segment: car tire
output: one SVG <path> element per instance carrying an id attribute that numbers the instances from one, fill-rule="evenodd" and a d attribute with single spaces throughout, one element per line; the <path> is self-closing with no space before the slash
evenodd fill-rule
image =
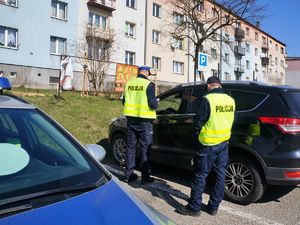
<path id="1" fill-rule="evenodd" d="M 232 202 L 237 203 L 243 205 L 247 205 L 260 199 L 264 193 L 266 189 L 266 184 L 261 171 L 257 165 L 253 162 L 243 156 L 239 155 L 233 155 L 230 159 L 226 174 L 225 181 L 225 198 Z"/>
<path id="2" fill-rule="evenodd" d="M 114 136 L 112 140 L 111 147 L 112 153 L 114 158 L 119 165 L 124 166 L 126 165 L 127 144 L 127 138 L 124 134 L 120 133 Z"/>

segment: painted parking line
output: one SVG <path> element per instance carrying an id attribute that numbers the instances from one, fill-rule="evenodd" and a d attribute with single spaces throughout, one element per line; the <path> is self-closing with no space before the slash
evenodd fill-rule
<path id="1" fill-rule="evenodd" d="M 254 224 L 269 225 L 285 225 L 272 220 L 271 220 L 257 216 L 253 214 L 244 212 L 230 207 L 221 205 L 219 209 L 231 215 L 237 216 L 250 221 L 253 221 Z M 166 192 L 171 195 L 184 199 L 188 199 L 187 195 L 179 191 L 177 191 L 168 186 L 162 185 L 158 182 L 157 183 L 153 183 L 148 185 L 148 187 L 150 187 L 154 189 Z M 111 167 L 113 166 L 105 165 L 106 168 L 111 172 L 115 174 L 122 175 L 124 175 L 124 172 L 122 170 Z"/>

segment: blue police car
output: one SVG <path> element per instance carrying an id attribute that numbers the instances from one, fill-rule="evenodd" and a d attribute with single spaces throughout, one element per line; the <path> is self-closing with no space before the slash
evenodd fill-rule
<path id="1" fill-rule="evenodd" d="M 94 225 L 98 224 L 109 225 L 131 224 L 135 225 L 146 224 L 174 224 L 161 214 L 146 205 L 131 193 L 125 190 L 119 183 L 99 162 L 105 155 L 105 151 L 100 145 L 91 145 L 83 146 L 69 133 L 47 115 L 39 109 L 18 97 L 3 93 L 5 89 L 11 89 L 10 83 L 6 78 L 0 77 L 0 187 L 0 225 L 18 225 L 22 224 L 31 225 L 50 225 L 65 224 L 80 225 L 85 224 Z"/>

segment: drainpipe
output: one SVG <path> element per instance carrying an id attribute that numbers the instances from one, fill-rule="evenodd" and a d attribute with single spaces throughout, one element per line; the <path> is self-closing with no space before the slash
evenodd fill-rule
<path id="1" fill-rule="evenodd" d="M 147 55 L 146 56 L 147 41 L 147 32 L 148 34 L 147 29 L 147 21 L 148 23 L 147 17 L 148 1 L 149 0 L 145 0 L 145 27 L 144 38 L 145 36 L 144 45 L 144 65 L 146 65 L 146 61 Z"/>

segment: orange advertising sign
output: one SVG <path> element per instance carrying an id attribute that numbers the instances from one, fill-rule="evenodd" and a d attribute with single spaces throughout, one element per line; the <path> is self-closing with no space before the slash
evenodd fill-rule
<path id="1" fill-rule="evenodd" d="M 115 92 L 123 92 L 126 84 L 128 80 L 129 80 L 136 77 L 138 74 L 138 68 L 139 67 L 130 65 L 124 64 L 117 64 L 116 67 L 116 73 L 115 88 Z"/>

